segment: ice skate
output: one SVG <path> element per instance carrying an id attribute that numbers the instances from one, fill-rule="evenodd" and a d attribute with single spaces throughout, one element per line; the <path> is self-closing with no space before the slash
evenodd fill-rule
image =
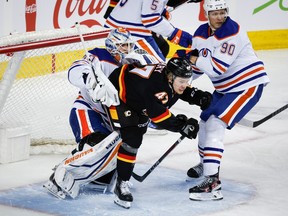
<path id="1" fill-rule="evenodd" d="M 223 199 L 223 196 L 221 192 L 221 182 L 217 176 L 208 176 L 207 178 L 206 176 L 203 182 L 189 189 L 189 196 L 190 200 L 200 201 L 213 200 L 219 200 Z"/>
<path id="2" fill-rule="evenodd" d="M 202 176 L 203 176 L 203 165 L 201 162 L 195 166 L 191 168 L 187 171 L 187 181 L 190 181 L 196 179 L 194 178 L 198 178 Z"/>
<path id="3" fill-rule="evenodd" d="M 42 186 L 47 189 L 49 193 L 56 197 L 60 199 L 65 199 L 66 197 L 65 193 L 57 184 L 54 178 L 54 172 L 50 177 L 48 181 Z"/>
<path id="4" fill-rule="evenodd" d="M 129 209 L 131 206 L 132 200 L 133 202 L 133 197 L 129 189 L 132 185 L 129 181 L 123 181 L 119 178 L 117 178 L 117 180 L 116 185 L 114 190 L 115 196 L 114 202 L 118 205 L 124 208 Z"/>

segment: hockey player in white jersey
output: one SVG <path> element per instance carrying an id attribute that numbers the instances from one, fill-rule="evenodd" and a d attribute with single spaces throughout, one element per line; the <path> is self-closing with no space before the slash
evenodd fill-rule
<path id="1" fill-rule="evenodd" d="M 127 54 L 132 52 L 134 48 L 134 44 L 130 32 L 123 28 L 118 28 L 112 30 L 105 41 L 106 48 L 95 48 L 91 50 L 81 59 L 74 62 L 68 72 L 68 79 L 71 84 L 79 88 L 79 94 L 73 105 L 70 114 L 70 125 L 74 134 L 77 146 L 68 157 L 61 162 L 55 169 L 49 180 L 44 186 L 54 195 L 60 198 L 64 198 L 68 195 L 73 198 L 77 196 L 81 186 L 84 186 L 91 182 L 98 184 L 97 188 L 108 189 L 113 183 L 113 178 L 116 165 L 116 153 L 121 143 L 121 139 L 116 131 L 112 133 L 113 129 L 110 124 L 109 119 L 105 112 L 103 104 L 109 106 L 114 103 L 113 98 L 105 97 L 105 86 L 98 76 L 97 81 L 97 86 L 93 70 L 100 70 L 108 77 L 115 68 L 119 67 Z"/>
<path id="2" fill-rule="evenodd" d="M 173 43 L 177 44 L 184 47 L 190 47 L 192 43 L 192 35 L 180 29 L 176 28 L 165 18 L 162 15 L 165 9 L 168 0 L 120 0 L 107 19 L 104 26 L 110 28 L 115 28 L 119 26 L 123 26 L 129 30 L 136 40 L 144 38 L 146 40 L 139 40 L 137 45 L 148 52 L 150 54 L 156 57 L 160 61 L 165 61 L 165 57 L 164 57 L 152 36 L 152 32 L 167 37 L 167 39 Z"/>
<path id="3" fill-rule="evenodd" d="M 195 32 L 193 39 L 193 50 L 186 55 L 193 64 L 195 79 L 205 73 L 209 77 L 215 89 L 210 107 L 202 112 L 201 117 L 198 143 L 200 159 L 200 163 L 188 170 L 187 175 L 193 178 L 197 178 L 204 175 L 204 181 L 189 190 L 191 200 L 219 200 L 223 198 L 221 191 L 221 183 L 219 179 L 219 173 L 220 165 L 224 150 L 224 146 L 223 142 L 225 129 L 232 129 L 257 103 L 261 97 L 264 86 L 269 83 L 269 79 L 266 73 L 263 62 L 256 56 L 246 32 L 242 30 L 237 22 L 233 21 L 228 15 L 228 7 L 225 0 L 205 0 L 204 5 L 204 10 L 208 19 L 208 23 L 200 25 Z M 180 57 L 185 51 L 177 51 Z"/>
<path id="4" fill-rule="evenodd" d="M 170 21 L 172 16 L 171 13 L 174 9 L 186 3 L 198 3 L 204 0 L 168 0 L 168 1 L 164 10 L 161 15 Z M 170 49 L 169 45 L 167 41 L 163 36 L 158 33 L 152 32 L 152 36 L 154 39 L 157 45 L 161 51 L 164 57 L 166 58 L 168 54 Z M 112 11 L 120 0 L 110 0 L 109 6 L 108 7 L 104 15 L 104 18 L 107 19 Z"/>

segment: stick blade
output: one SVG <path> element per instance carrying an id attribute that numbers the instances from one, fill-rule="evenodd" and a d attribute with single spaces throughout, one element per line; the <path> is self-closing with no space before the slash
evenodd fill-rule
<path id="1" fill-rule="evenodd" d="M 140 176 L 133 172 L 132 175 L 132 177 L 136 180 L 140 182 L 144 182 L 143 181 L 145 178 L 145 176 Z M 144 177 L 144 178 L 143 179 L 143 177 Z"/>

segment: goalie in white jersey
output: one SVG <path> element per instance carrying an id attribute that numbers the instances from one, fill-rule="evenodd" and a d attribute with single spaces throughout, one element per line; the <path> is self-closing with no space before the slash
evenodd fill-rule
<path id="1" fill-rule="evenodd" d="M 193 178 L 197 178 L 203 175 L 205 176 L 204 181 L 189 190 L 191 200 L 218 200 L 223 198 L 221 191 L 221 183 L 219 179 L 219 172 L 221 160 L 224 150 L 224 146 L 223 142 L 225 129 L 232 129 L 257 103 L 261 97 L 264 86 L 269 83 L 269 79 L 266 73 L 263 62 L 256 56 L 246 32 L 244 32 L 240 26 L 228 16 L 228 7 L 225 0 L 205 0 L 204 6 L 204 10 L 208 19 L 208 23 L 201 25 L 195 32 L 193 39 L 193 50 L 186 54 L 194 66 L 194 79 L 204 74 L 209 77 L 215 89 L 210 107 L 201 113 L 200 129 L 198 139 L 198 144 L 200 159 L 200 163 L 188 170 L 187 175 Z M 185 54 L 184 50 L 177 51 L 179 56 Z"/>
<path id="2" fill-rule="evenodd" d="M 123 28 L 118 28 L 112 30 L 105 41 L 106 48 L 95 48 L 91 50 L 81 59 L 74 62 L 69 69 L 68 74 L 68 79 L 71 84 L 79 88 L 79 94 L 73 105 L 70 114 L 70 123 L 75 139 L 77 146 L 68 157 L 63 160 L 55 169 L 49 180 L 44 186 L 55 196 L 59 198 L 64 199 L 67 195 L 73 198 L 77 197 L 81 186 L 87 185 L 92 181 L 94 188 L 106 190 L 113 185 L 114 173 L 116 165 L 116 157 L 118 149 L 122 142 L 119 133 L 114 132 L 108 117 L 102 104 L 109 106 L 115 102 L 108 97 L 105 97 L 105 85 L 99 77 L 96 79 L 93 70 L 99 70 L 108 77 L 113 70 L 121 66 L 122 62 L 126 55 L 134 50 L 134 44 L 130 32 Z"/>
<path id="3" fill-rule="evenodd" d="M 158 61 L 165 61 L 165 57 L 164 57 L 152 36 L 152 32 L 167 37 L 167 39 L 173 43 L 177 44 L 184 47 L 191 47 L 192 41 L 192 37 L 189 33 L 174 27 L 167 19 L 162 16 L 163 12 L 165 13 L 165 7 L 168 1 L 169 0 L 120 0 L 107 19 L 104 26 L 110 28 L 116 28 L 122 26 L 128 29 L 136 40 L 142 39 L 144 38 L 146 40 L 141 40 L 136 43 L 138 46 L 145 50 L 151 55 L 155 56 Z"/>

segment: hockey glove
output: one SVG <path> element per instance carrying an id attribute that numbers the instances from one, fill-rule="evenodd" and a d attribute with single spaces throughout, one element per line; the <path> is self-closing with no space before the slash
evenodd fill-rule
<path id="1" fill-rule="evenodd" d="M 195 60 L 191 59 L 191 56 L 199 57 L 199 53 L 198 49 L 194 49 L 192 50 L 187 53 L 186 52 L 185 58 L 187 58 L 192 64 L 196 64 L 196 60 L 198 59 Z"/>
<path id="2" fill-rule="evenodd" d="M 209 107 L 212 100 L 212 96 L 210 92 L 198 90 L 197 88 L 193 88 L 192 93 L 191 91 L 191 95 L 193 102 L 193 104 L 200 106 L 201 110 L 204 110 L 208 108 Z"/>
<path id="3" fill-rule="evenodd" d="M 186 58 L 190 59 L 191 56 L 194 56 L 199 57 L 199 53 L 198 49 L 194 49 L 192 50 L 186 54 Z"/>
<path id="4" fill-rule="evenodd" d="M 188 0 L 187 3 L 198 3 L 202 1 L 203 0 Z"/>
<path id="5" fill-rule="evenodd" d="M 184 123 L 186 123 L 186 122 L 188 119 L 186 115 L 182 114 L 178 114 L 176 117 L 176 118 Z"/>
<path id="6" fill-rule="evenodd" d="M 197 136 L 197 134 L 199 130 L 199 125 L 197 120 L 192 118 L 191 118 L 189 119 L 188 119 L 183 127 L 180 132 L 181 134 L 182 135 L 190 139 L 194 138 L 194 140 Z"/>
<path id="7" fill-rule="evenodd" d="M 105 83 L 98 77 L 94 75 L 92 71 L 88 74 L 86 81 L 86 88 L 93 102 L 98 103 L 96 102 L 100 102 L 105 105 L 109 107 L 114 103 L 114 101 L 113 99 L 109 97 L 108 91 L 109 91 L 105 85 Z"/>
<path id="8" fill-rule="evenodd" d="M 175 28 L 171 35 L 167 38 L 167 39 L 173 43 L 181 46 L 187 48 L 191 47 L 192 43 L 192 35 L 187 32 L 184 31 L 177 28 Z"/>

